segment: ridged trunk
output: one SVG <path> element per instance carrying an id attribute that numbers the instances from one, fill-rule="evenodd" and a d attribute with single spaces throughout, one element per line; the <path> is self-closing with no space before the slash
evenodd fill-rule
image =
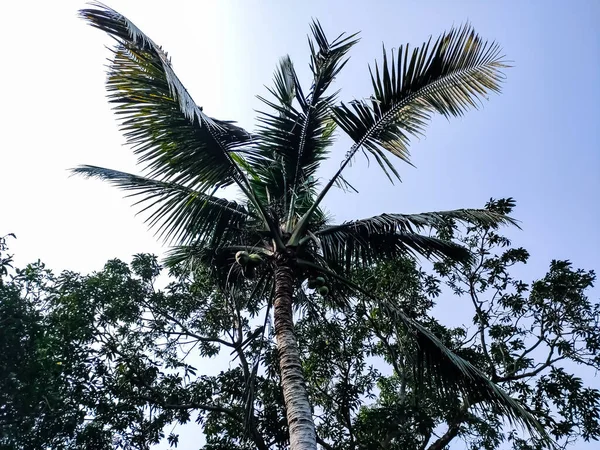
<path id="1" fill-rule="evenodd" d="M 275 286 L 274 317 L 276 340 L 278 351 L 282 386 L 287 414 L 287 419 L 290 436 L 290 450 L 317 450 L 315 428 L 306 385 L 303 374 L 298 346 L 293 325 L 292 302 L 294 283 L 293 270 L 290 262 L 286 257 L 278 258 L 275 273 Z"/>

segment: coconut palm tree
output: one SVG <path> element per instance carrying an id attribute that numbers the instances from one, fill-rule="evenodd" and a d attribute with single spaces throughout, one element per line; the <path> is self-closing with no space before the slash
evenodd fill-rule
<path id="1" fill-rule="evenodd" d="M 430 230 L 457 223 L 497 225 L 515 222 L 510 218 L 484 210 L 470 209 L 414 214 L 389 213 L 339 224 L 333 223 L 323 208 L 323 201 L 334 186 L 349 188 L 343 172 L 359 152 L 374 158 L 390 180 L 399 176 L 390 156 L 409 162 L 408 139 L 422 134 L 431 115 L 438 113 L 448 117 L 462 115 L 488 95 L 499 90 L 504 65 L 498 44 L 485 42 L 468 26 L 453 29 L 415 49 L 403 46 L 390 55 L 384 49 L 382 62 L 371 69 L 373 91 L 368 98 L 344 103 L 330 89 L 335 78 L 345 66 L 349 50 L 358 42 L 356 35 L 328 39 L 318 22 L 311 23 L 310 66 L 313 78 L 308 89 L 301 86 L 289 56 L 280 59 L 269 98 L 260 98 L 267 109 L 259 114 L 257 131 L 250 133 L 231 122 L 212 118 L 197 105 L 175 74 L 167 54 L 128 19 L 104 5 L 96 4 L 80 12 L 83 18 L 116 39 L 107 79 L 108 93 L 128 143 L 139 157 L 144 172 L 143 176 L 87 165 L 73 169 L 76 174 L 103 179 L 131 193 L 161 237 L 174 244 L 166 260 L 170 264 L 208 264 L 225 286 L 253 282 L 259 290 L 270 294 L 291 449 L 317 449 L 315 427 L 294 331 L 293 306 L 308 300 L 307 289 L 315 289 L 332 308 L 352 308 L 352 294 L 361 289 L 348 280 L 353 268 L 407 255 L 436 259 L 469 260 L 470 252 L 457 244 L 434 237 Z M 437 338 L 386 299 L 375 299 L 391 319 L 401 322 L 417 344 L 424 372 L 441 379 L 440 390 L 458 392 L 471 401 L 490 404 L 535 430 L 537 421 L 487 379 L 483 373 L 445 347 Z M 338 170 L 322 184 L 316 176 L 322 162 L 329 157 L 336 130 L 349 136 L 354 143 L 343 156 Z M 222 197 L 224 187 L 237 187 L 239 202 Z"/>

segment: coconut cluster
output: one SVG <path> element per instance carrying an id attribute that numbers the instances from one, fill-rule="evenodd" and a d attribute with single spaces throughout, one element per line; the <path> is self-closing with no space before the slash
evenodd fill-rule
<path id="1" fill-rule="evenodd" d="M 319 276 L 315 278 L 309 278 L 307 284 L 310 289 L 313 289 L 317 291 L 320 295 L 325 296 L 329 293 L 329 288 L 326 284 L 326 282 L 325 278 Z"/>
<path id="2" fill-rule="evenodd" d="M 238 251 L 235 255 L 235 260 L 243 269 L 243 273 L 246 278 L 254 278 L 255 274 L 255 269 L 264 261 L 261 255 L 254 253 L 250 254 L 245 251 Z M 308 288 L 314 290 L 323 297 L 329 294 L 330 290 L 326 283 L 326 279 L 321 276 L 309 278 L 307 282 Z"/>
<path id="3" fill-rule="evenodd" d="M 245 251 L 238 251 L 235 256 L 236 261 L 241 267 L 242 265 L 244 275 L 248 278 L 253 278 L 255 274 L 255 268 L 259 266 L 263 262 L 263 258 L 258 254 L 250 254 Z"/>

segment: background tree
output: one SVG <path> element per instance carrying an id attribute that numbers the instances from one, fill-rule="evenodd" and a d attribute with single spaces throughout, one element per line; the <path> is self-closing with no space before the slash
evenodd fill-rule
<path id="1" fill-rule="evenodd" d="M 357 286 L 347 279 L 354 268 L 417 253 L 431 259 L 467 260 L 470 255 L 462 246 L 423 233 L 426 229 L 439 226 L 447 219 L 474 224 L 512 223 L 507 217 L 490 211 L 461 210 L 413 215 L 387 214 L 342 224 L 332 224 L 321 205 L 333 185 L 349 186 L 342 173 L 359 151 L 374 158 L 389 178 L 400 176 L 388 157 L 389 153 L 407 162 L 409 136 L 421 135 L 430 116 L 436 112 L 448 117 L 461 115 L 492 92 L 498 92 L 504 65 L 498 44 L 485 42 L 468 26 L 454 29 L 414 50 L 401 46 L 396 55 L 384 52 L 382 64 L 372 70 L 373 92 L 369 99 L 340 104 L 329 86 L 347 62 L 346 55 L 357 41 L 354 35 L 328 40 L 318 22 L 312 23 L 310 66 L 313 77 L 309 90 L 302 89 L 289 56 L 282 59 L 275 75 L 275 86 L 269 90 L 274 99 L 262 99 L 269 110 L 260 114 L 258 131 L 253 135 L 229 122 L 212 119 L 197 105 L 174 73 L 166 53 L 127 19 L 110 8 L 98 4 L 81 12 L 82 17 L 117 40 L 109 70 L 107 87 L 126 136 L 147 172 L 145 177 L 92 166 L 76 168 L 74 172 L 103 179 L 135 194 L 161 235 L 179 244 L 170 254 L 169 264 L 200 262 L 214 269 L 222 284 L 243 292 L 245 280 L 257 276 L 259 289 L 273 294 L 267 300 L 273 308 L 275 334 L 292 449 L 316 449 L 316 434 L 293 324 L 293 306 L 303 294 L 305 281 L 338 308 L 347 308 Z M 532 428 L 539 426 L 532 417 L 472 366 L 450 352 L 441 342 L 388 302 L 385 314 L 412 330 L 428 374 L 445 377 L 440 389 L 459 389 L 467 396 L 476 395 Z M 322 187 L 316 177 L 321 162 L 327 157 L 337 127 L 354 141 L 342 160 L 339 169 Z M 243 204 L 216 195 L 227 185 L 239 189 Z"/>
<path id="2" fill-rule="evenodd" d="M 110 439 L 103 429 L 87 421 L 86 412 L 92 408 L 97 397 L 96 389 L 100 387 L 89 377 L 90 359 L 94 354 L 89 346 L 93 341 L 92 334 L 95 316 L 88 311 L 76 311 L 82 315 L 72 314 L 69 298 L 56 297 L 55 285 L 59 280 L 40 262 L 13 271 L 6 238 L 0 238 L 0 352 L 2 356 L 0 363 L 0 449 L 12 449 L 109 448 Z M 74 277 L 74 273 L 63 275 Z"/>
<path id="3" fill-rule="evenodd" d="M 257 334 L 249 336 L 248 311 L 243 319 L 231 311 L 239 311 L 221 295 L 200 275 L 195 283 L 182 279 L 161 291 L 154 290 L 153 284 L 161 269 L 152 255 L 137 255 L 129 265 L 117 260 L 109 261 L 100 272 L 85 276 L 71 272 L 55 275 L 40 262 L 28 265 L 25 269 L 12 270 L 6 244 L 2 239 L 0 248 L 0 290 L 0 346 L 3 356 L 0 370 L 0 449 L 148 449 L 163 438 L 165 425 L 189 422 L 193 412 L 206 431 L 221 435 L 234 434 L 245 420 L 243 396 L 245 382 L 252 368 L 251 351 L 242 352 Z M 196 356 L 215 357 L 221 347 L 238 355 L 238 367 L 215 376 L 199 374 L 185 360 L 193 350 Z M 255 448 L 268 448 L 251 420 Z M 177 437 L 173 434 L 166 436 L 170 444 L 177 445 Z"/>
<path id="4" fill-rule="evenodd" d="M 589 367 L 594 372 L 600 368 L 599 337 L 600 305 L 585 296 L 595 281 L 595 272 L 575 269 L 569 261 L 552 261 L 546 275 L 529 285 L 512 274 L 530 257 L 525 249 L 512 247 L 510 241 L 493 228 L 480 226 L 468 228 L 462 234 L 449 226 L 445 237 L 458 238 L 479 256 L 471 265 L 437 264 L 435 276 L 418 270 L 410 260 L 400 260 L 386 263 L 357 273 L 355 279 L 369 291 L 373 290 L 394 295 L 395 301 L 412 314 L 415 320 L 434 333 L 456 353 L 484 368 L 487 374 L 505 390 L 521 400 L 540 421 L 562 449 L 579 440 L 597 440 L 600 436 L 600 390 L 588 385 L 580 375 Z M 422 382 L 421 374 L 413 370 L 416 351 L 405 331 L 389 321 L 376 304 L 370 303 L 368 296 L 354 315 L 329 316 L 319 323 L 301 320 L 298 325 L 301 346 L 305 351 L 308 384 L 312 387 L 311 399 L 322 408 L 317 433 L 324 449 L 443 449 L 460 438 L 473 450 L 507 448 L 526 450 L 548 448 L 549 444 L 527 435 L 505 421 L 498 409 L 482 406 L 478 397 L 435 396 L 435 387 Z M 438 297 L 457 305 L 465 325 L 460 327 L 449 327 L 433 317 L 434 300 Z M 507 214 L 515 207 L 511 198 L 487 203 L 486 208 Z M 464 296 L 468 302 L 461 302 L 457 296 Z M 452 290 L 443 289 L 446 283 Z"/>
<path id="5" fill-rule="evenodd" d="M 272 324 L 265 317 L 265 296 L 242 292 L 236 297 L 216 287 L 208 269 L 199 269 L 192 278 L 174 270 L 174 280 L 161 290 L 154 287 L 162 269 L 152 255 L 137 255 L 129 265 L 117 260 L 108 262 L 102 271 L 87 276 L 66 272 L 57 277 L 40 263 L 2 274 L 0 285 L 0 347 L 7 356 L 0 367 L 0 421 L 2 449 L 40 449 L 147 449 L 164 439 L 174 446 L 179 442 L 180 425 L 195 422 L 205 437 L 204 449 L 284 449 L 290 444 Z M 461 239 L 471 247 L 483 249 L 471 266 L 438 265 L 436 275 L 419 270 L 412 259 L 401 258 L 355 271 L 352 281 L 382 295 L 464 358 L 482 367 L 501 387 L 518 397 L 561 445 L 600 437 L 600 392 L 576 375 L 575 363 L 599 369 L 600 307 L 585 296 L 595 279 L 594 272 L 575 269 L 566 261 L 553 261 L 546 275 L 528 286 L 512 274 L 528 257 L 526 250 L 514 247 L 496 230 L 483 226 L 467 229 Z M 301 358 L 314 413 L 319 444 L 323 449 L 441 449 L 460 439 L 473 449 L 500 449 L 509 445 L 516 450 L 547 449 L 549 444 L 507 423 L 501 409 L 482 405 L 480 398 L 440 391 L 436 378 L 420 372 L 419 354 L 410 330 L 391 320 L 372 296 L 355 296 L 355 308 L 336 312 L 319 294 L 313 293 L 296 302 L 296 327 Z M 465 326 L 451 327 L 434 318 L 435 301 L 459 302 L 454 293 L 466 296 L 466 305 L 461 304 Z M 487 207 L 510 212 L 511 200 L 491 201 Z M 477 276 L 476 297 L 466 286 Z M 444 292 L 443 283 L 449 283 L 455 292 Z M 221 361 L 223 370 L 209 370 Z M 4 248 L 0 258 L 10 264 Z"/>
<path id="6" fill-rule="evenodd" d="M 540 420 L 545 428 L 565 447 L 578 437 L 597 440 L 600 435 L 600 391 L 589 387 L 575 373 L 587 368 L 597 371 L 600 367 L 599 341 L 600 337 L 600 304 L 590 301 L 585 292 L 592 287 L 596 277 L 594 272 L 574 268 L 571 262 L 564 260 L 552 260 L 547 273 L 543 278 L 528 284 L 512 275 L 513 267 L 527 262 L 529 254 L 525 248 L 512 248 L 510 240 L 493 228 L 483 226 L 467 228 L 465 233 L 459 234 L 451 226 L 443 233 L 445 237 L 459 239 L 478 257 L 470 266 L 458 266 L 448 262 L 435 265 L 436 270 L 455 295 L 466 297 L 472 305 L 472 326 L 464 329 L 458 343 L 463 347 L 467 345 L 478 354 L 478 367 L 484 367 L 487 374 L 496 382 L 526 405 Z M 509 215 L 516 204 L 510 199 L 492 200 L 486 205 L 487 209 Z M 535 440 L 526 442 L 513 433 L 504 436 L 519 449 L 538 449 L 543 445 Z M 448 439 L 460 431 L 461 421 L 466 419 L 459 416 L 448 434 Z M 495 436 L 491 428 L 489 436 Z"/>

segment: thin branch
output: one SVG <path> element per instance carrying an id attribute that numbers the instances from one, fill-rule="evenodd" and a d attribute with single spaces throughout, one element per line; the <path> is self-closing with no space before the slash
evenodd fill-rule
<path id="1" fill-rule="evenodd" d="M 232 410 L 220 406 L 210 405 L 200 403 L 172 404 L 160 401 L 156 399 L 149 396 L 137 396 L 141 399 L 159 406 L 164 409 L 181 410 L 187 410 L 191 409 L 222 413 L 230 417 L 238 422 L 242 423 L 242 419 L 240 419 Z"/>
<path id="2" fill-rule="evenodd" d="M 523 373 L 518 375 L 511 375 L 503 377 L 499 377 L 496 382 L 514 381 L 519 380 L 524 378 L 533 377 L 537 375 L 541 372 L 555 363 L 566 358 L 565 356 L 561 356 L 550 360 L 550 354 L 546 361 L 542 364 L 536 369 L 530 372 Z"/>
<path id="3" fill-rule="evenodd" d="M 229 347 L 233 347 L 235 345 L 217 337 L 205 337 L 191 331 L 179 320 L 165 311 L 160 308 L 153 306 L 146 302 L 144 302 L 145 306 L 153 312 L 157 311 L 161 315 L 162 315 L 176 324 L 183 330 L 183 333 L 171 332 L 165 332 L 168 333 L 186 335 L 194 338 L 202 342 L 215 342 Z"/>
<path id="4" fill-rule="evenodd" d="M 471 404 L 467 402 L 462 405 L 459 413 L 457 417 L 449 426 L 446 432 L 434 442 L 430 446 L 427 450 L 443 450 L 458 434 L 460 430 L 460 427 L 465 418 L 467 412 Z"/>
<path id="5" fill-rule="evenodd" d="M 430 431 L 424 438 L 423 442 L 419 448 L 419 450 L 426 450 L 424 449 L 428 446 L 427 445 L 431 439 L 433 433 Z"/>
<path id="6" fill-rule="evenodd" d="M 479 253 L 481 257 L 478 265 L 471 273 L 467 275 L 471 300 L 475 308 L 478 319 L 478 325 L 481 344 L 483 353 L 491 368 L 493 381 L 497 380 L 497 373 L 492 359 L 489 354 L 485 337 L 485 326 L 483 322 L 483 316 L 480 302 L 476 292 L 474 279 L 480 269 L 482 268 L 485 261 L 485 256 L 486 250 L 484 247 L 488 230 L 485 230 L 481 238 L 481 245 L 479 249 Z"/>
<path id="7" fill-rule="evenodd" d="M 395 372 L 398 377 L 403 376 L 404 371 L 400 369 L 397 363 L 398 358 L 395 352 L 389 343 L 386 337 L 383 336 L 376 323 L 367 313 L 365 316 L 369 322 L 371 326 L 371 328 L 387 350 L 390 354 L 392 360 L 391 362 Z"/>
<path id="8" fill-rule="evenodd" d="M 316 437 L 317 443 L 327 450 L 335 450 L 335 448 L 317 435 Z"/>
<path id="9" fill-rule="evenodd" d="M 538 341 L 534 344 L 528 349 L 526 350 L 512 363 L 515 368 L 517 367 L 519 362 L 523 361 L 523 360 L 527 354 L 528 354 L 537 348 L 541 343 L 545 342 L 544 336 L 543 335 L 539 337 Z"/>
<path id="10" fill-rule="evenodd" d="M 443 435 L 433 443 L 431 445 L 427 450 L 443 450 L 458 434 L 460 430 L 461 421 L 451 424 L 445 434 Z"/>

